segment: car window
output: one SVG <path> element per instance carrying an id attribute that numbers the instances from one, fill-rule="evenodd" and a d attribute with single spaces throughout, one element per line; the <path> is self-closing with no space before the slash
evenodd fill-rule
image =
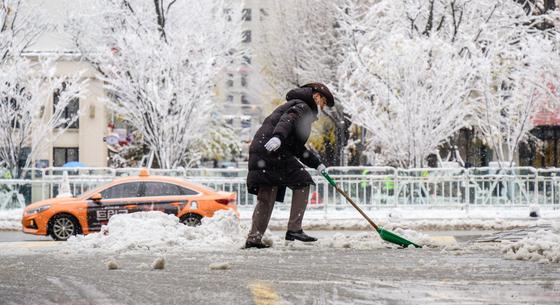
<path id="1" fill-rule="evenodd" d="M 166 196 L 189 195 L 193 195 L 198 193 L 194 191 L 174 184 L 169 183 L 157 182 L 144 182 L 145 187 L 144 192 L 144 196 Z"/>
<path id="2" fill-rule="evenodd" d="M 139 193 L 140 183 L 136 182 L 130 183 L 124 183 L 116 185 L 102 191 L 101 194 L 104 199 L 125 198 L 132 197 L 138 197 Z"/>
<path id="3" fill-rule="evenodd" d="M 144 196 L 168 196 L 181 195 L 179 188 L 175 185 L 166 183 L 158 182 L 144 182 Z"/>
<path id="4" fill-rule="evenodd" d="M 199 192 L 183 187 L 179 187 L 181 190 L 183 195 L 197 195 L 198 193 Z"/>

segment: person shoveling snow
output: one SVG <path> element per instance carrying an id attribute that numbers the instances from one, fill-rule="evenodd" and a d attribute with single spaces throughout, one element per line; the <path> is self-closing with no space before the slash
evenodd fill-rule
<path id="1" fill-rule="evenodd" d="M 334 97 L 325 85 L 318 83 L 311 83 L 289 91 L 286 96 L 286 103 L 278 107 L 264 120 L 263 124 L 256 133 L 249 149 L 249 156 L 247 186 L 248 192 L 257 196 L 257 203 L 254 210 L 251 229 L 248 235 L 244 248 L 267 248 L 271 246 L 262 242 L 263 235 L 267 228 L 275 202 L 282 202 L 287 187 L 293 190 L 291 211 L 285 239 L 289 241 L 297 240 L 305 242 L 313 242 L 317 240 L 302 231 L 302 222 L 309 196 L 309 186 L 314 183 L 311 177 L 301 163 L 322 172 L 326 168 L 315 154 L 309 150 L 305 146 L 310 134 L 312 123 L 317 120 L 318 113 L 326 106 L 330 107 L 334 106 Z"/>

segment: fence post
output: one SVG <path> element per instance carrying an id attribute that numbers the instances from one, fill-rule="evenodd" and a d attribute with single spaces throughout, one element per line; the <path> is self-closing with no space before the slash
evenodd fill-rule
<path id="1" fill-rule="evenodd" d="M 540 176 L 537 171 L 535 181 L 534 192 L 534 196 L 535 204 L 539 204 L 539 192 L 538 188 L 539 184 Z M 554 188 L 553 191 L 554 193 Z"/>
<path id="2" fill-rule="evenodd" d="M 470 183 L 470 178 L 469 169 L 467 169 L 464 171 L 463 178 L 463 182 L 465 186 L 464 189 L 466 193 L 464 199 L 465 197 L 466 203 L 465 201 L 464 205 L 467 212 L 470 207 Z"/>
<path id="3" fill-rule="evenodd" d="M 393 188 L 392 201 L 393 199 L 393 207 L 397 207 L 398 205 L 398 194 L 400 190 L 400 185 L 398 176 L 398 172 L 394 167 L 393 169 L 392 178 L 394 183 Z"/>

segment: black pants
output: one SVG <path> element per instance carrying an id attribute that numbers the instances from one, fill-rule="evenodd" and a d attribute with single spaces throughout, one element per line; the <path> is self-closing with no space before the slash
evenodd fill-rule
<path id="1" fill-rule="evenodd" d="M 257 197 L 257 201 L 252 218 L 252 225 L 248 236 L 248 240 L 254 242 L 260 242 L 265 231 L 266 231 L 273 210 L 278 189 L 277 187 L 259 187 L 259 191 Z M 288 223 L 288 230 L 293 231 L 297 231 L 302 229 L 302 222 L 308 201 L 309 195 L 309 186 L 292 190 L 293 192 L 290 215 Z"/>

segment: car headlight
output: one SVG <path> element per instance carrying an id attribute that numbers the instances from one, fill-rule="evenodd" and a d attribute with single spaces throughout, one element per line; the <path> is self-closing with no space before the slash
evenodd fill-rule
<path id="1" fill-rule="evenodd" d="M 33 214 L 35 214 L 48 210 L 50 207 L 50 205 L 46 205 L 44 206 L 43 206 L 29 210 L 26 212 L 31 215 Z"/>

